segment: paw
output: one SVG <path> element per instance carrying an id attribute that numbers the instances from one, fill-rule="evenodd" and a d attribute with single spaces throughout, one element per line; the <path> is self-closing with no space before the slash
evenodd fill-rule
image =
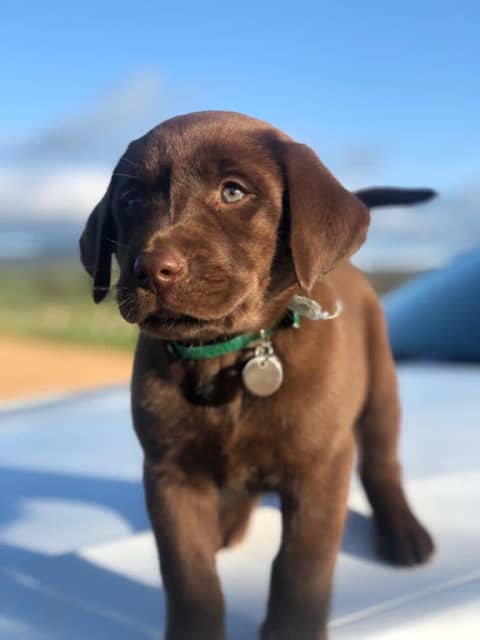
<path id="1" fill-rule="evenodd" d="M 405 509 L 400 512 L 393 513 L 386 517 L 378 518 L 376 523 L 377 543 L 380 556 L 390 563 L 399 566 L 412 566 L 425 563 L 430 559 L 434 552 L 434 543 L 429 533 L 417 520 L 409 510 Z"/>

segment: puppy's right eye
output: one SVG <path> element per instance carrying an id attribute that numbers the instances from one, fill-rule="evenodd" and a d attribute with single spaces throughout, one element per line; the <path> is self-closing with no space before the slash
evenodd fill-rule
<path id="1" fill-rule="evenodd" d="M 232 204 L 238 202 L 243 199 L 246 195 L 245 191 L 242 186 L 235 182 L 226 182 L 223 186 L 221 193 L 222 201 L 228 204 Z"/>
<path id="2" fill-rule="evenodd" d="M 131 191 L 122 195 L 120 200 L 123 207 L 129 210 L 134 210 L 139 208 L 143 206 L 145 202 L 145 197 L 142 193 L 135 191 Z"/>

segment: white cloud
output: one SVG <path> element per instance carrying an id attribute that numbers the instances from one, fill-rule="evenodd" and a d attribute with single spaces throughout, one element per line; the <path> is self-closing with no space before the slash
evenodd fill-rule
<path id="1" fill-rule="evenodd" d="M 161 85 L 158 77 L 145 71 L 129 77 L 124 84 L 98 97 L 95 102 L 74 113 L 69 114 L 25 139 L 0 142 L 0 158 L 2 162 L 34 164 L 40 162 L 44 163 L 114 162 L 123 151 L 130 140 L 141 135 L 166 117 L 168 106 L 172 104 L 172 100 Z"/>
<path id="2" fill-rule="evenodd" d="M 84 219 L 105 191 L 111 170 L 130 140 L 143 134 L 168 116 L 167 109 L 172 108 L 173 100 L 162 87 L 157 76 L 144 70 L 128 78 L 124 84 L 101 96 L 95 102 L 55 122 L 27 138 L 0 142 L 0 221 L 21 218 L 56 219 Z"/>
<path id="3" fill-rule="evenodd" d="M 88 166 L 65 168 L 58 167 L 46 170 L 30 167 L 0 168 L 0 218 L 14 219 L 35 217 L 41 219 L 75 218 L 84 219 L 104 193 L 108 183 L 110 173 L 109 169 L 102 170 Z"/>
<path id="4" fill-rule="evenodd" d="M 18 221 L 21 225 L 23 220 L 84 221 L 106 189 L 112 167 L 130 141 L 175 112 L 185 111 L 161 84 L 157 76 L 148 72 L 141 72 L 127 79 L 124 84 L 98 98 L 95 102 L 55 122 L 27 138 L 0 142 L 0 221 Z M 476 184 L 442 197 L 425 206 L 374 212 L 369 240 L 359 256 L 360 260 L 382 263 L 395 262 L 439 261 L 444 256 L 461 251 L 480 241 L 480 187 Z M 382 149 L 366 144 L 338 151 L 335 172 L 351 189 L 377 183 L 386 159 Z"/>
<path id="5" fill-rule="evenodd" d="M 480 226 L 479 203 L 471 197 L 476 191 L 475 185 L 467 185 L 463 189 L 448 193 L 426 204 L 417 207 L 379 210 L 373 210 L 371 227 L 366 245 L 362 248 L 356 260 L 359 265 L 369 269 L 384 268 L 405 268 L 415 270 L 419 268 L 438 266 L 444 263 L 453 256 L 470 250 L 480 245 Z"/>
<path id="6" fill-rule="evenodd" d="M 348 186 L 351 190 L 363 188 L 367 185 L 375 183 L 375 176 L 384 164 L 385 160 L 383 150 L 372 144 L 359 144 L 348 146 L 336 152 L 337 157 L 334 163 L 334 172 L 343 184 Z"/>
<path id="7" fill-rule="evenodd" d="M 478 209 L 480 208 L 480 184 L 475 184 L 466 190 L 465 195 L 466 201 L 470 204 Z"/>

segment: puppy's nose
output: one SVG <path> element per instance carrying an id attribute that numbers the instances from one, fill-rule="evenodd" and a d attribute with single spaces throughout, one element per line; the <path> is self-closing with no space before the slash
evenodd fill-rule
<path id="1" fill-rule="evenodd" d="M 139 286 L 143 288 L 157 291 L 181 279 L 186 273 L 186 261 L 180 253 L 172 249 L 166 249 L 149 253 L 145 252 L 136 257 L 133 267 L 133 270 Z"/>

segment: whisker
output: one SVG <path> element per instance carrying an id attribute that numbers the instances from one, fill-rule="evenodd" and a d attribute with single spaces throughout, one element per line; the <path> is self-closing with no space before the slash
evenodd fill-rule
<path id="1" fill-rule="evenodd" d="M 117 176 L 130 178 L 136 180 L 140 179 L 137 177 L 139 176 L 124 173 L 122 172 L 113 172 L 112 176 Z"/>
<path id="2" fill-rule="evenodd" d="M 135 167 L 141 168 L 143 166 L 139 163 L 137 163 L 126 157 L 123 157 L 120 162 L 121 165 L 124 161 L 125 162 Z"/>
<path id="3" fill-rule="evenodd" d="M 117 304 L 118 309 L 121 309 L 125 307 L 130 307 L 131 309 L 135 307 L 134 301 L 125 299 Z"/>
<path id="4" fill-rule="evenodd" d="M 131 302 L 135 301 L 136 298 L 134 294 L 129 294 L 131 295 L 124 296 L 126 297 L 122 299 L 124 300 L 119 301 L 119 304 L 123 304 L 127 302 Z"/>

